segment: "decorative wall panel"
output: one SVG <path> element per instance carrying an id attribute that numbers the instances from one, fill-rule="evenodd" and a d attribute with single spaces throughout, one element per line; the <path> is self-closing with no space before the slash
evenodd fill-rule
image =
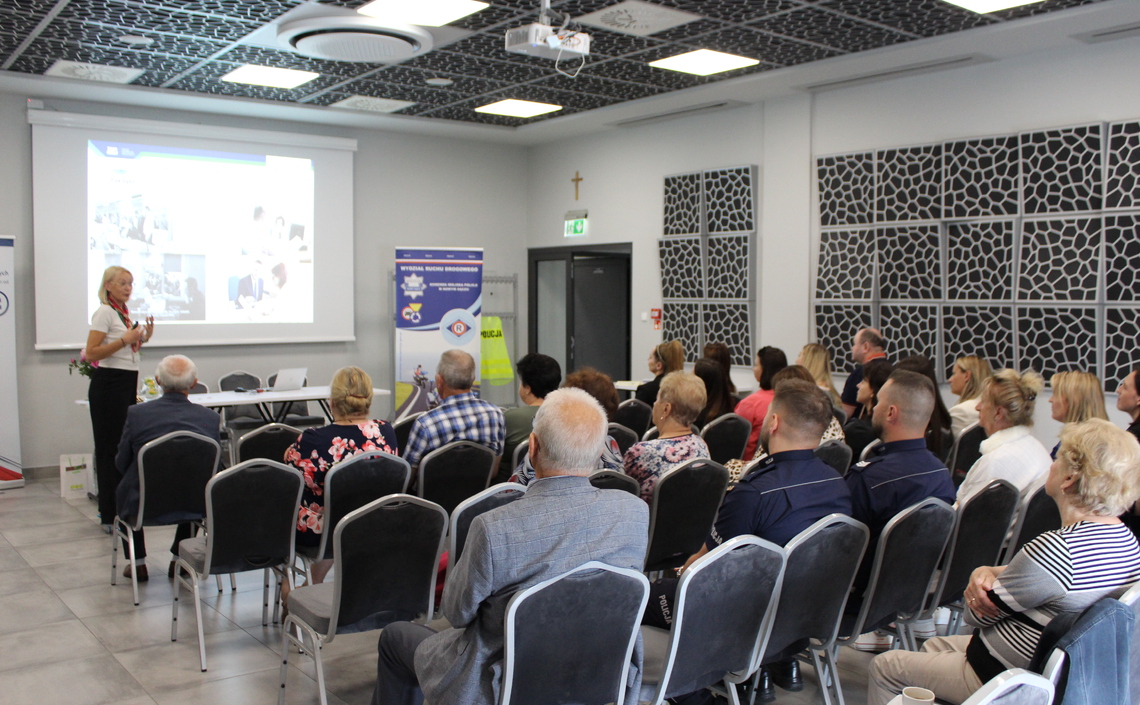
<path id="1" fill-rule="evenodd" d="M 819 160 L 817 168 L 820 195 L 821 223 L 825 226 L 870 224 L 873 217 L 872 210 L 874 202 L 874 157 L 872 152 L 823 158 Z"/>
<path id="2" fill-rule="evenodd" d="M 1104 386 L 1106 391 L 1115 391 L 1120 381 L 1140 364 L 1140 309 L 1132 308 L 1108 308 L 1106 312 L 1106 330 Z"/>
<path id="3" fill-rule="evenodd" d="M 880 331 L 888 342 L 891 359 L 896 361 L 912 355 L 923 355 L 931 357 L 937 346 L 938 319 L 936 306 L 895 305 L 883 305 L 880 311 Z"/>
<path id="4" fill-rule="evenodd" d="M 874 233 L 870 230 L 830 230 L 822 232 L 816 290 L 818 298 L 835 299 L 871 299 L 873 290 L 874 256 Z"/>
<path id="5" fill-rule="evenodd" d="M 1021 142 L 1024 214 L 1079 212 L 1101 209 L 1102 203 L 1101 125 L 1086 126 L 1021 134 Z"/>
<path id="6" fill-rule="evenodd" d="M 815 307 L 816 329 L 816 341 L 831 351 L 834 370 L 839 373 L 850 372 L 854 367 L 847 354 L 851 346 L 851 341 L 856 331 L 872 325 L 872 308 L 868 305 L 842 305 L 820 304 Z"/>
<path id="7" fill-rule="evenodd" d="M 701 259 L 701 237 L 687 237 L 685 238 L 667 238 L 659 241 L 659 254 L 663 299 L 703 299 L 704 292 Z"/>
<path id="8" fill-rule="evenodd" d="M 882 299 L 914 299 L 929 300 L 942 298 L 939 231 L 937 227 L 924 225 L 881 229 L 876 237 L 876 247 L 880 269 L 879 292 Z"/>
<path id="9" fill-rule="evenodd" d="M 665 177 L 664 212 L 664 234 L 668 236 L 673 235 L 699 235 L 702 231 L 701 223 L 702 201 L 701 173 L 694 173 Z"/>
<path id="10" fill-rule="evenodd" d="M 752 364 L 753 348 L 749 318 L 749 306 L 745 303 L 703 303 L 702 308 L 702 322 L 704 339 L 710 342 L 715 341 L 726 342 L 733 354 L 733 364 L 747 366 Z M 693 358 L 699 357 L 699 348 L 693 348 Z"/>
<path id="11" fill-rule="evenodd" d="M 879 222 L 937 219 L 941 217 L 942 165 L 940 144 L 928 146 L 880 151 L 878 155 L 877 186 L 877 217 Z"/>
<path id="12" fill-rule="evenodd" d="M 1095 301 L 1097 297 L 1100 241 L 1100 219 L 1080 219 L 1061 221 L 1031 221 L 1025 223 L 1021 243 L 1018 283 L 1020 300 Z"/>
<path id="13" fill-rule="evenodd" d="M 957 358 L 968 355 L 976 355 L 987 360 L 995 369 L 1014 366 L 1013 331 L 1013 319 L 1012 308 L 1007 306 L 944 306 L 942 314 L 942 331 L 945 351 L 944 370 L 951 371 L 954 362 Z"/>
<path id="14" fill-rule="evenodd" d="M 983 222 L 953 223 L 947 227 L 947 285 L 946 298 L 953 300 L 1009 300 L 1012 295 L 1012 270 L 1014 221 L 981 221 Z"/>
<path id="15" fill-rule="evenodd" d="M 1140 300 L 1140 216 L 1132 215 L 1108 216 L 1104 219 L 1105 261 L 1105 278 L 1106 300 L 1110 302 L 1128 302 Z M 1140 347 L 1136 356 L 1140 359 Z"/>
<path id="16" fill-rule="evenodd" d="M 709 236 L 706 243 L 706 252 L 705 287 L 708 299 L 747 299 L 749 287 L 750 236 L 746 235 Z"/>
<path id="17" fill-rule="evenodd" d="M 667 341 L 676 339 L 681 341 L 688 357 L 701 348 L 700 303 L 679 303 L 663 302 L 663 340 Z"/>
<path id="18" fill-rule="evenodd" d="M 1032 369 L 1042 374 L 1047 383 L 1056 372 L 1071 370 L 1096 370 L 1098 363 L 1096 349 L 1096 308 L 1050 308 L 1020 307 L 1016 311 L 1019 343 L 1019 369 Z"/>
<path id="19" fill-rule="evenodd" d="M 727 233 L 742 233 L 755 231 L 754 194 L 753 168 L 746 166 L 706 171 L 703 175 L 707 230 L 708 234 Z"/>
<path id="20" fill-rule="evenodd" d="M 1018 178 L 1019 174 L 1018 142 L 1016 137 L 998 137 L 949 143 L 944 147 L 945 181 L 944 217 L 953 218 L 1010 215 L 1018 214 L 1019 194 Z"/>
<path id="21" fill-rule="evenodd" d="M 1105 191 L 1105 208 L 1134 208 L 1140 206 L 1140 122 L 1134 122 L 1118 123 L 1109 126 L 1108 163 L 1108 173 Z"/>

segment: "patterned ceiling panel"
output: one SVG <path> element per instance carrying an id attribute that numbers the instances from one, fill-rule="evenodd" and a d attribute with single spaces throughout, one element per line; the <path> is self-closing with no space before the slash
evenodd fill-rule
<path id="1" fill-rule="evenodd" d="M 315 60 L 285 51 L 251 45 L 249 37 L 305 1 L 299 0 L 8 0 L 0 1 L 0 65 L 18 73 L 43 74 L 58 58 L 144 70 L 134 84 L 180 90 L 322 106 L 356 94 L 417 102 L 403 114 L 497 125 L 516 126 L 759 72 L 1076 7 L 1106 0 L 1049 0 L 981 16 L 936 0 L 648 0 L 656 4 L 696 15 L 698 19 L 643 38 L 585 26 L 591 36 L 592 52 L 576 79 L 559 73 L 552 60 L 507 53 L 503 45 L 504 30 L 537 21 L 539 0 L 491 0 L 488 8 L 450 25 L 473 33 L 422 56 L 388 66 Z M 648 67 L 649 62 L 699 48 L 717 49 L 760 59 L 760 65 L 705 78 Z M 245 63 L 315 71 L 322 76 L 292 91 L 219 82 L 223 72 Z M 506 97 L 524 98 L 557 100 L 565 109 L 529 120 L 477 114 L 473 108 Z M 615 5 L 620 0 L 552 0 L 553 11 L 575 18 Z M 321 4 L 354 11 L 368 0 L 321 0 Z M 130 33 L 152 39 L 147 45 L 129 45 L 119 38 Z M 580 62 L 568 56 L 558 68 L 572 74 Z M 444 87 L 428 86 L 428 78 L 449 78 L 454 84 Z M 40 21 L 56 8 L 59 13 L 37 33 Z"/>

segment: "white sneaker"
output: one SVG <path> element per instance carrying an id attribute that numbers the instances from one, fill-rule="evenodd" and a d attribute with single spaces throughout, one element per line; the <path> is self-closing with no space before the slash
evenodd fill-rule
<path id="1" fill-rule="evenodd" d="M 924 620 L 918 620 L 913 623 L 913 633 L 917 639 L 927 640 L 938 636 L 938 634 L 934 619 L 926 619 Z"/>
<path id="2" fill-rule="evenodd" d="M 888 651 L 892 648 L 894 637 L 888 634 L 881 634 L 878 632 L 870 632 L 860 635 L 852 644 L 853 648 L 860 651 L 877 653 Z"/>

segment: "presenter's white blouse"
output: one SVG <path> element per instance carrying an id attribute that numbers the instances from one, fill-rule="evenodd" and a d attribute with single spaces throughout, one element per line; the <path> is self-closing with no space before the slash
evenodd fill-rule
<path id="1" fill-rule="evenodd" d="M 117 340 L 127 333 L 127 329 L 116 311 L 107 304 L 102 304 L 92 316 L 91 325 L 91 330 L 100 332 L 106 336 L 103 343 Z M 99 362 L 100 367 L 135 371 L 139 369 L 140 354 L 132 351 L 131 346 L 127 345 Z"/>
<path id="2" fill-rule="evenodd" d="M 1027 426 L 1015 426 L 998 431 L 982 442 L 980 449 L 982 454 L 968 472 L 957 493 L 957 504 L 961 504 L 982 490 L 994 480 L 1006 480 L 1015 486 L 1021 494 L 1022 501 L 1045 481 L 1052 459 L 1042 444 L 1032 436 Z"/>
<path id="3" fill-rule="evenodd" d="M 979 401 L 979 396 L 975 398 L 962 402 L 948 409 L 952 419 L 951 429 L 953 437 L 956 439 L 960 437 L 962 432 L 968 426 L 979 421 L 979 414 L 977 410 L 977 405 Z"/>

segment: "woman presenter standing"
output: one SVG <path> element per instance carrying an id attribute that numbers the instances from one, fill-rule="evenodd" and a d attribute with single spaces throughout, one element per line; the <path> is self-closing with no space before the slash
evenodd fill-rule
<path id="1" fill-rule="evenodd" d="M 88 396 L 95 450 L 95 467 L 99 490 L 98 504 L 101 524 L 109 527 L 115 514 L 115 490 L 122 476 L 114 463 L 129 406 L 135 403 L 138 384 L 139 348 L 153 336 L 154 317 L 148 317 L 144 326 L 132 320 L 126 305 L 132 294 L 133 278 L 129 271 L 119 266 L 111 266 L 105 270 L 97 293 L 102 303 L 93 315 L 86 345 L 86 358 L 99 364 L 92 373 Z"/>

